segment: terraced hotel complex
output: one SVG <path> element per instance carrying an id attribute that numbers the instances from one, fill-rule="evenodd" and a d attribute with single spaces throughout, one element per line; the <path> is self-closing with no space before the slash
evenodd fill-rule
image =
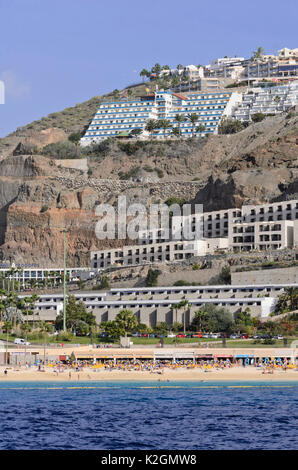
<path id="1" fill-rule="evenodd" d="M 226 92 L 216 93 L 193 93 L 186 96 L 170 91 L 161 91 L 151 94 L 141 96 L 133 101 L 125 101 L 103 102 L 100 106 L 81 141 L 81 145 L 86 145 L 119 135 L 124 137 L 129 135 L 130 131 L 139 130 L 142 132 L 142 136 L 148 138 L 150 133 L 146 130 L 146 124 L 149 119 L 160 120 L 168 120 L 173 128 L 179 128 L 181 135 L 185 137 L 195 135 L 197 136 L 217 133 L 218 125 L 222 116 L 231 114 L 234 105 L 240 100 L 241 96 L 237 93 Z M 166 137 L 170 134 L 171 128 L 166 129 L 153 129 L 152 136 L 156 138 L 162 138 Z M 195 125 L 205 126 L 198 129 L 198 127 L 193 128 L 192 122 L 186 116 L 193 113 L 198 114 L 198 120 Z M 181 123 L 177 122 L 176 115 L 183 116 L 185 119 Z"/>

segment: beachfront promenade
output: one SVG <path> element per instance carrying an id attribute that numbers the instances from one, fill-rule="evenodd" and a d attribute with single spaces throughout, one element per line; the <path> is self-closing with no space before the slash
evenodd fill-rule
<path id="1" fill-rule="evenodd" d="M 15 347 L 9 349 L 9 364 L 2 363 L 0 367 L 0 381 L 88 381 L 99 380 L 106 381 L 115 380 L 136 381 L 140 380 L 177 381 L 191 380 L 196 381 L 230 380 L 237 381 L 271 380 L 294 381 L 298 380 L 298 349 L 293 347 L 283 348 L 225 348 L 215 347 L 209 348 L 169 347 L 165 348 L 155 347 L 109 348 L 111 347 L 98 348 L 88 345 L 81 346 L 73 345 L 64 346 L 45 348 L 29 346 L 25 358 L 25 351 Z"/>
<path id="2" fill-rule="evenodd" d="M 135 345 L 130 348 L 103 347 L 99 348 L 92 345 L 63 345 L 49 347 L 39 346 L 27 346 L 26 351 L 24 346 L 14 347 L 10 347 L 8 351 L 9 355 L 9 365 L 15 365 L 24 364 L 27 362 L 32 364 L 38 361 L 59 361 L 66 362 L 72 357 L 79 361 L 86 361 L 96 363 L 103 363 L 107 361 L 112 361 L 116 364 L 118 360 L 126 360 L 130 361 L 143 360 L 164 360 L 172 362 L 178 360 L 190 360 L 196 363 L 201 360 L 222 359 L 228 359 L 232 362 L 239 360 L 245 360 L 247 365 L 253 363 L 257 360 L 263 361 L 267 358 L 286 359 L 295 363 L 298 359 L 298 349 L 294 345 L 284 348 L 231 348 L 216 347 L 216 342 L 207 347 L 189 347 L 173 346 L 159 347 L 150 345 L 146 346 Z M 2 365 L 6 364 L 3 360 Z"/>

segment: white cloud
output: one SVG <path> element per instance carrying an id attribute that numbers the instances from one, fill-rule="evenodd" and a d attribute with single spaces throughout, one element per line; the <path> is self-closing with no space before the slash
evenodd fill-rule
<path id="1" fill-rule="evenodd" d="M 30 92 L 30 86 L 26 83 L 21 81 L 12 70 L 6 70 L 0 73 L 0 79 L 4 82 L 5 88 L 5 92 L 6 96 L 9 96 L 13 98 L 22 98 L 27 96 Z"/>

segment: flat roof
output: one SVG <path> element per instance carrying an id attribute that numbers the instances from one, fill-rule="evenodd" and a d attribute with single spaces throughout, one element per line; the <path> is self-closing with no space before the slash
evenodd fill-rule
<path id="1" fill-rule="evenodd" d="M 208 289 L 241 289 L 262 288 L 273 287 L 278 288 L 293 287 L 298 287 L 298 283 L 287 284 L 289 283 L 281 284 L 273 284 L 267 283 L 269 284 L 240 284 L 235 285 L 231 284 L 223 285 L 210 285 L 176 286 L 147 287 L 121 288 L 111 288 L 109 292 L 127 292 L 152 291 L 175 290 L 190 290 L 197 289 L 195 290 Z"/>

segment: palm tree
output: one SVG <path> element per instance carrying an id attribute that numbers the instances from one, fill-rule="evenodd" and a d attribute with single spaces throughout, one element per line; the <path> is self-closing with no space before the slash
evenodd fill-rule
<path id="1" fill-rule="evenodd" d="M 23 335 L 24 333 L 25 339 L 25 361 L 26 359 L 27 349 L 27 345 L 28 333 L 31 329 L 31 326 L 27 323 L 25 323 L 21 325 L 21 330 Z"/>
<path id="2" fill-rule="evenodd" d="M 45 322 L 46 321 L 41 321 L 39 325 L 40 331 L 44 336 L 44 363 L 45 365 L 46 349 L 46 335 L 50 330 L 50 325 Z"/>
<path id="3" fill-rule="evenodd" d="M 172 304 L 170 308 L 173 312 L 174 310 L 176 314 L 175 317 L 175 323 L 178 323 L 177 317 L 178 313 L 178 311 L 182 306 L 181 307 L 180 303 L 174 303 L 176 304 Z"/>
<path id="4" fill-rule="evenodd" d="M 43 274 L 44 279 L 45 283 L 45 287 L 48 287 L 49 283 L 49 278 L 50 274 L 49 271 L 44 271 Z"/>
<path id="5" fill-rule="evenodd" d="M 196 129 L 196 133 L 197 132 L 201 133 L 205 131 L 206 129 L 204 125 L 200 123 Z"/>
<path id="6" fill-rule="evenodd" d="M 176 76 L 174 76 L 171 81 L 171 86 L 174 88 L 178 86 L 180 82 L 179 78 Z"/>
<path id="7" fill-rule="evenodd" d="M 287 311 L 292 311 L 298 309 L 298 289 L 294 287 L 287 287 L 281 295 L 279 296 L 278 307 L 277 307 L 280 312 Z"/>
<path id="8" fill-rule="evenodd" d="M 154 67 L 152 67 L 151 72 L 156 74 L 157 78 L 159 76 L 161 69 L 161 67 L 159 63 L 156 63 Z"/>
<path id="9" fill-rule="evenodd" d="M 12 329 L 12 322 L 7 320 L 4 324 L 4 328 L 6 332 L 6 347 L 5 362 L 6 366 L 8 363 L 8 337 L 9 333 Z"/>
<path id="10" fill-rule="evenodd" d="M 188 114 L 187 117 L 191 122 L 192 124 L 192 137 L 194 137 L 195 131 L 195 125 L 199 118 L 198 114 L 194 113 L 190 113 L 192 114 Z"/>
<path id="11" fill-rule="evenodd" d="M 287 287 L 285 290 L 285 294 L 286 300 L 289 305 L 290 310 L 292 311 L 298 309 L 298 289 L 294 287 Z"/>
<path id="12" fill-rule="evenodd" d="M 125 337 L 127 334 L 127 332 L 131 332 L 135 330 L 138 326 L 138 321 L 136 317 L 131 310 L 126 309 L 122 309 L 117 315 L 114 321 L 118 328 L 123 331 L 125 332 Z"/>
<path id="13" fill-rule="evenodd" d="M 179 131 L 177 127 L 173 127 L 175 128 L 172 128 L 170 135 L 176 137 L 180 137 Z"/>
<path id="14" fill-rule="evenodd" d="M 2 334 L 2 316 L 5 310 L 5 303 L 3 298 L 6 296 L 6 292 L 5 289 L 0 289 L 0 330 Z"/>
<path id="15" fill-rule="evenodd" d="M 202 331 L 203 321 L 207 319 L 208 316 L 206 312 L 202 309 L 195 312 L 195 319 L 198 320 L 198 327 L 199 331 Z"/>
<path id="16" fill-rule="evenodd" d="M 8 271 L 9 277 L 10 278 L 11 276 L 12 286 L 12 290 L 14 293 L 15 287 L 15 274 L 23 272 L 23 269 L 19 267 L 13 267 Z"/>
<path id="17" fill-rule="evenodd" d="M 142 77 L 143 81 L 143 83 L 146 76 L 147 78 L 150 74 L 147 69 L 145 69 L 145 68 L 141 70 L 140 75 Z"/>
<path id="18" fill-rule="evenodd" d="M 146 132 L 147 130 L 150 134 L 151 139 L 152 137 L 153 132 L 156 128 L 157 130 L 158 121 L 153 119 L 149 119 L 146 124 L 145 128 Z"/>
<path id="19" fill-rule="evenodd" d="M 162 69 L 163 71 L 167 71 L 169 73 L 163 76 L 166 78 L 169 76 L 170 72 L 170 67 L 168 65 L 164 65 L 163 67 L 162 65 Z"/>
<path id="20" fill-rule="evenodd" d="M 265 50 L 261 47 L 258 47 L 256 51 L 253 52 L 252 60 L 254 60 L 259 58 L 263 55 L 264 51 Z"/>
<path id="21" fill-rule="evenodd" d="M 185 121 L 185 115 L 183 114 L 176 114 L 175 117 L 176 122 L 178 123 L 178 127 L 179 135 L 181 135 L 181 123 Z"/>
<path id="22" fill-rule="evenodd" d="M 184 328 L 184 335 L 186 332 L 186 310 L 191 306 L 190 302 L 186 299 L 184 300 L 183 300 L 179 303 L 181 308 L 182 306 L 184 310 L 183 322 Z"/>
<path id="23" fill-rule="evenodd" d="M 159 122 L 159 128 L 162 128 L 164 131 L 164 140 L 166 137 L 166 130 L 172 127 L 172 125 L 170 121 L 166 119 L 161 119 Z"/>
<path id="24" fill-rule="evenodd" d="M 14 329 L 16 329 L 17 318 L 17 314 L 18 312 L 16 306 L 18 299 L 16 293 L 12 292 L 11 292 L 6 296 L 5 303 L 7 307 L 12 308 L 11 313 L 12 311 L 12 316 Z"/>
<path id="25" fill-rule="evenodd" d="M 26 323 L 28 323 L 28 314 L 29 308 L 31 305 L 32 304 L 31 297 L 25 297 L 23 300 L 26 313 Z"/>
<path id="26" fill-rule="evenodd" d="M 30 302 L 30 306 L 33 312 L 33 328 L 34 326 L 34 310 L 36 302 L 41 298 L 36 294 L 33 294 L 33 296 L 32 294 L 30 298 L 29 296 Z"/>

